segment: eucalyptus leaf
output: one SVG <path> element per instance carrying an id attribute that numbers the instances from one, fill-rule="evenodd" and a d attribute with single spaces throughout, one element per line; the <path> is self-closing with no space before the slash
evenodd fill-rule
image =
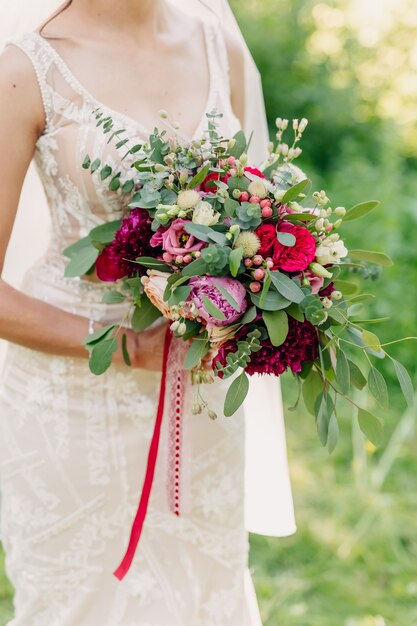
<path id="1" fill-rule="evenodd" d="M 393 262 L 390 257 L 383 253 L 377 252 L 358 249 L 349 250 L 349 258 L 356 260 L 363 261 L 371 263 L 380 265 L 385 267 L 389 267 L 393 266 Z"/>
<path id="2" fill-rule="evenodd" d="M 304 322 L 305 318 L 304 314 L 300 309 L 298 305 L 294 303 L 292 303 L 286 310 L 287 314 L 293 318 L 294 319 L 300 322 Z"/>
<path id="3" fill-rule="evenodd" d="M 288 335 L 289 329 L 288 317 L 285 311 L 281 310 L 275 311 L 263 311 L 263 319 L 267 328 L 272 345 L 277 347 L 282 345 L 285 341 Z"/>
<path id="4" fill-rule="evenodd" d="M 337 417 L 335 412 L 333 411 L 330 418 L 328 428 L 328 438 L 327 445 L 329 453 L 332 454 L 332 453 L 336 447 L 339 437 L 339 427 Z"/>
<path id="5" fill-rule="evenodd" d="M 204 275 L 207 270 L 207 265 L 204 259 L 199 258 L 187 265 L 182 271 L 182 276 L 187 278 L 200 275 Z"/>
<path id="6" fill-rule="evenodd" d="M 235 277 L 237 276 L 240 266 L 240 264 L 243 258 L 243 247 L 239 247 L 232 250 L 229 257 L 229 265 L 232 276 Z"/>
<path id="7" fill-rule="evenodd" d="M 119 292 L 114 290 L 115 291 L 111 291 L 107 292 L 103 295 L 102 302 L 105 304 L 115 304 L 123 302 L 126 298 L 126 296 Z"/>
<path id="8" fill-rule="evenodd" d="M 202 301 L 206 310 L 209 314 L 211 316 L 218 320 L 222 321 L 226 320 L 226 316 L 204 293 L 202 296 Z"/>
<path id="9" fill-rule="evenodd" d="M 115 329 L 116 325 L 112 324 L 113 325 L 107 325 L 99 329 L 85 338 L 82 343 L 88 348 L 92 346 L 98 342 L 107 338 L 111 332 Z"/>
<path id="10" fill-rule="evenodd" d="M 346 215 L 344 217 L 344 222 L 352 221 L 360 218 L 368 214 L 380 205 L 380 201 L 367 201 L 369 202 L 364 202 L 356 205 L 347 211 Z"/>
<path id="11" fill-rule="evenodd" d="M 311 371 L 307 377 L 304 381 L 302 387 L 302 392 L 304 403 L 307 409 L 311 415 L 316 416 L 315 408 L 318 397 L 323 394 L 323 388 L 324 386 L 323 381 L 319 374 L 315 371 Z"/>
<path id="12" fill-rule="evenodd" d="M 208 352 L 210 348 L 210 344 L 208 340 L 208 336 L 207 331 L 205 331 L 193 339 L 191 345 L 188 350 L 185 357 L 184 367 L 186 370 L 190 370 L 199 365 L 204 357 Z"/>
<path id="13" fill-rule="evenodd" d="M 235 141 L 235 145 L 229 151 L 230 156 L 233 156 L 239 159 L 242 154 L 246 151 L 247 141 L 244 132 L 240 130 L 235 134 L 233 138 Z"/>
<path id="14" fill-rule="evenodd" d="M 245 324 L 243 325 L 249 324 L 255 320 L 257 315 L 257 310 L 255 306 L 251 306 L 251 307 L 247 309 L 247 310 L 243 316 L 240 321 L 240 323 Z"/>
<path id="15" fill-rule="evenodd" d="M 84 247 L 79 250 L 77 255 L 72 258 L 66 267 L 64 273 L 64 277 L 78 277 L 82 276 L 90 271 L 94 265 L 99 255 L 99 250 L 90 243 L 90 245 Z"/>
<path id="16" fill-rule="evenodd" d="M 113 355 L 117 350 L 117 339 L 114 337 L 100 342 L 93 346 L 90 354 L 89 367 L 91 372 L 96 375 L 101 375 L 110 367 Z"/>
<path id="17" fill-rule="evenodd" d="M 257 307 L 267 311 L 274 311 L 278 310 L 285 309 L 290 305 L 290 301 L 285 298 L 277 292 L 271 290 L 267 293 L 264 304 L 261 308 L 260 303 L 260 293 L 251 293 L 250 297 L 252 301 Z"/>
<path id="18" fill-rule="evenodd" d="M 127 337 L 126 333 L 123 333 L 122 338 L 122 353 L 125 364 L 130 367 L 131 365 L 131 361 L 129 353 L 127 347 Z"/>
<path id="19" fill-rule="evenodd" d="M 364 344 L 369 348 L 377 352 L 381 351 L 381 343 L 378 337 L 373 333 L 367 330 L 363 330 L 362 333 L 362 339 Z"/>
<path id="20" fill-rule="evenodd" d="M 202 183 L 209 173 L 211 167 L 211 163 L 209 162 L 191 179 L 187 185 L 187 189 L 192 189 L 196 187 L 198 185 Z"/>
<path id="21" fill-rule="evenodd" d="M 295 201 L 301 193 L 303 193 L 307 186 L 309 185 L 310 181 L 309 179 L 305 179 L 290 188 L 284 195 L 282 199 L 281 204 L 285 204 L 289 202 Z"/>
<path id="22" fill-rule="evenodd" d="M 236 312 L 240 313 L 241 312 L 241 308 L 231 294 L 218 282 L 214 280 L 214 282 L 213 280 L 215 286 L 220 292 L 227 302 L 234 308 Z"/>
<path id="23" fill-rule="evenodd" d="M 288 247 L 292 247 L 295 245 L 296 241 L 296 237 L 291 233 L 282 231 L 278 231 L 277 234 L 277 240 L 284 246 Z"/>
<path id="24" fill-rule="evenodd" d="M 388 391 L 386 382 L 383 376 L 379 370 L 372 366 L 368 378 L 368 386 L 371 393 L 377 401 L 382 407 L 388 407 Z"/>
<path id="25" fill-rule="evenodd" d="M 245 371 L 243 371 L 232 383 L 227 392 L 225 400 L 224 410 L 224 414 L 227 418 L 231 416 L 237 411 L 244 401 L 249 390 L 249 379 Z"/>
<path id="26" fill-rule="evenodd" d="M 350 385 L 350 375 L 349 364 L 345 354 L 341 349 L 337 349 L 336 354 L 336 367 L 335 371 L 336 379 L 339 388 L 342 394 L 346 395 L 349 393 Z"/>
<path id="27" fill-rule="evenodd" d="M 135 263 L 150 269 L 153 269 L 168 273 L 172 273 L 172 268 L 164 262 L 159 260 L 152 257 L 140 257 L 135 260 L 130 262 Z"/>
<path id="28" fill-rule="evenodd" d="M 409 407 L 413 409 L 414 403 L 414 390 L 412 381 L 410 376 L 407 370 L 401 363 L 394 359 L 392 359 L 397 377 L 402 391 L 405 398 Z"/>
<path id="29" fill-rule="evenodd" d="M 140 307 L 136 306 L 133 313 L 132 317 L 131 322 L 132 329 L 136 332 L 141 332 L 147 328 L 157 319 L 162 316 L 161 315 L 160 311 L 152 304 L 148 298 L 143 298 L 142 302 Z"/>
<path id="30" fill-rule="evenodd" d="M 357 389 L 361 390 L 366 386 L 367 382 L 365 377 L 360 369 L 357 364 L 350 360 L 348 360 L 350 375 L 351 382 Z"/>
<path id="31" fill-rule="evenodd" d="M 375 416 L 369 412 L 364 409 L 360 408 L 358 411 L 358 420 L 360 428 L 363 433 L 367 438 L 372 443 L 376 446 L 380 446 L 382 444 L 384 436 L 384 429 L 383 422 L 380 418 Z"/>
<path id="32" fill-rule="evenodd" d="M 287 275 L 277 271 L 273 271 L 271 274 L 271 279 L 274 286 L 278 292 L 288 300 L 297 304 L 301 303 L 305 296 L 304 292 L 302 290 L 295 281 L 288 277 Z"/>

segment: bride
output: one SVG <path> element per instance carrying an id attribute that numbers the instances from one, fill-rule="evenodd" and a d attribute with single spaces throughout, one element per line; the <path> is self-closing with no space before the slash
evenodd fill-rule
<path id="1" fill-rule="evenodd" d="M 160 324 L 138 335 L 127 331 L 133 367 L 124 366 L 121 354 L 107 374 L 95 379 L 90 373 L 82 339 L 98 325 L 121 319 L 124 304 L 101 304 L 106 286 L 90 278 L 64 279 L 64 248 L 104 221 L 118 219 L 124 207 L 121 195 L 108 193 L 106 184 L 90 176 L 80 165 L 87 152 L 118 168 L 121 156 L 96 125 L 92 111 L 100 107 L 121 128 L 143 141 L 161 121 L 157 112 L 164 108 L 191 139 L 203 135 L 209 110 L 221 111 L 220 132 L 230 137 L 241 127 L 255 126 L 254 158 L 265 127 L 258 77 L 228 6 L 219 1 L 208 8 L 196 0 L 71 0 L 51 14 L 41 25 L 9 40 L 0 58 L 0 169 L 0 269 L 4 262 L 27 169 L 34 158 L 51 214 L 51 238 L 43 257 L 27 270 L 19 290 L 6 281 L 5 271 L 0 282 L 0 337 L 9 342 L 0 388 L 1 537 L 6 553 L 6 570 L 15 589 L 15 617 L 9 626 L 259 626 L 261 622 L 248 569 L 248 529 L 274 535 L 290 534 L 294 529 L 280 397 L 264 380 L 254 380 L 246 411 L 246 445 L 242 414 L 214 421 L 191 414 L 188 385 L 182 398 L 184 419 L 181 435 L 181 485 L 175 485 L 181 499 L 181 516 L 171 514 L 169 488 L 173 457 L 166 426 L 142 539 L 132 567 L 122 583 L 111 574 L 124 552 L 144 475 L 158 397 L 165 328 Z M 43 235 L 44 224 L 36 216 L 41 198 L 28 192 L 18 211 L 31 216 L 25 247 L 8 247 L 9 264 L 26 256 L 33 240 Z M 224 384 L 218 379 L 209 393 L 220 416 L 224 397 Z M 38 1 L 23 8 L 24 15 L 37 13 Z"/>

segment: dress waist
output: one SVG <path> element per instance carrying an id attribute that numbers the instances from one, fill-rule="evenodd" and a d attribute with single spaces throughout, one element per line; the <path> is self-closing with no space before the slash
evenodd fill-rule
<path id="1" fill-rule="evenodd" d="M 101 301 L 105 293 L 115 289 L 114 283 L 97 282 L 78 278 L 65 278 L 64 273 L 67 260 L 61 255 L 55 255 L 47 254 L 26 272 L 22 281 L 21 290 L 28 295 L 48 303 L 61 309 L 99 322 L 110 323 L 121 321 L 129 311 L 129 303 L 105 304 Z"/>

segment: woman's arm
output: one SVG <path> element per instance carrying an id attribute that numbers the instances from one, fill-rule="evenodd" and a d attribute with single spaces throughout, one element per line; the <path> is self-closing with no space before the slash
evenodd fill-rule
<path id="1" fill-rule="evenodd" d="M 82 345 L 82 340 L 88 333 L 89 322 L 81 316 L 75 315 L 24 294 L 13 288 L 1 278 L 5 256 L 13 225 L 25 176 L 34 153 L 36 141 L 43 131 L 45 124 L 45 115 L 38 85 L 30 62 L 20 50 L 8 47 L 0 56 L 0 170 L 1 174 L 0 193 L 0 337 L 8 341 L 49 354 L 87 358 L 89 353 Z M 128 331 L 128 346 L 134 366 L 159 370 L 161 365 L 164 327 L 138 334 Z M 120 363 L 123 357 L 119 354 L 115 357 Z"/>

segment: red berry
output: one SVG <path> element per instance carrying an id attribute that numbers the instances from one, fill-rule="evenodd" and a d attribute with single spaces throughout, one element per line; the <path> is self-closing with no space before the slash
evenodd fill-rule
<path id="1" fill-rule="evenodd" d="M 270 218 L 273 214 L 273 211 L 271 206 L 266 206 L 262 209 L 261 214 L 262 212 L 262 217 L 266 218 Z"/>
<path id="2" fill-rule="evenodd" d="M 252 281 L 249 286 L 251 292 L 254 293 L 258 293 L 261 289 L 261 284 L 258 282 Z"/>
<path id="3" fill-rule="evenodd" d="M 259 204 L 260 200 L 259 196 L 254 195 L 252 196 L 251 197 L 249 201 L 250 203 L 254 203 Z"/>
<path id="4" fill-rule="evenodd" d="M 266 207 L 270 207 L 271 205 L 271 200 L 267 198 L 261 200 L 260 205 L 261 209 L 262 209 Z"/>
<path id="5" fill-rule="evenodd" d="M 256 265 L 261 265 L 263 262 L 263 257 L 260 255 L 255 255 L 255 257 L 253 259 L 253 263 Z"/>
<path id="6" fill-rule="evenodd" d="M 240 202 L 247 202 L 249 200 L 249 196 L 248 192 L 245 191 L 241 193 L 239 198 Z"/>
<path id="7" fill-rule="evenodd" d="M 253 277 L 258 281 L 263 280 L 263 279 L 265 276 L 265 270 L 262 268 L 258 268 L 254 270 Z"/>

